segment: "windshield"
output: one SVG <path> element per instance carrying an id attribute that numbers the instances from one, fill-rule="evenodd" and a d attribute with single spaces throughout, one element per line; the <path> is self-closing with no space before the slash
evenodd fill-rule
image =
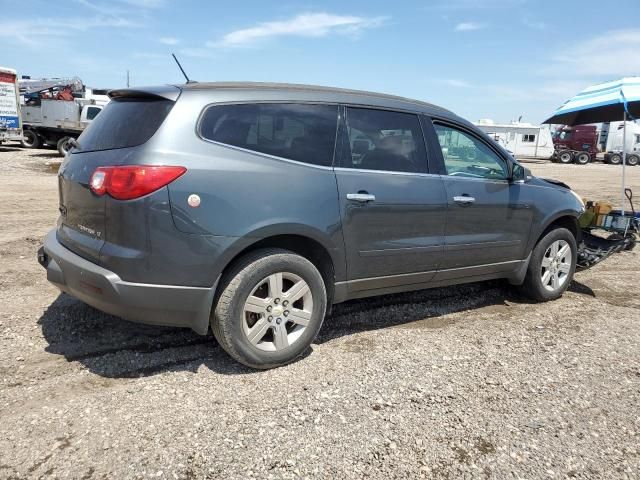
<path id="1" fill-rule="evenodd" d="M 95 118 L 89 126 L 78 139 L 79 147 L 72 152 L 87 152 L 131 147 L 143 144 L 151 138 L 165 119 L 174 104 L 171 100 L 162 99 L 119 98 L 111 101 Z"/>

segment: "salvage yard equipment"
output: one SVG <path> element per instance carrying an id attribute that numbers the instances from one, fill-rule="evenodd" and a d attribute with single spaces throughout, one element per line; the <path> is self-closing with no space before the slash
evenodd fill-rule
<path id="1" fill-rule="evenodd" d="M 636 212 L 633 203 L 633 194 L 631 189 L 625 189 L 625 195 L 630 204 L 631 212 L 626 214 L 619 210 L 611 210 L 611 205 L 605 202 L 587 202 L 585 211 L 579 221 L 582 230 L 581 235 L 581 240 L 578 246 L 577 270 L 582 270 L 590 267 L 600 262 L 612 254 L 626 250 L 630 250 L 634 248 L 637 242 L 637 237 L 640 232 L 640 212 Z M 608 234 L 606 237 L 601 234 Z"/>
<path id="2" fill-rule="evenodd" d="M 72 143 L 101 111 L 108 101 L 104 99 L 104 95 L 93 95 L 90 89 L 86 89 L 79 79 L 74 78 L 72 83 L 65 84 L 65 79 L 55 82 L 48 82 L 42 81 L 40 85 L 47 85 L 44 89 L 37 91 L 30 91 L 25 86 L 24 90 L 25 104 L 22 108 L 22 117 L 24 124 L 24 135 L 23 146 L 27 148 L 37 148 L 44 144 L 55 145 L 60 155 L 64 156 L 70 148 Z"/>

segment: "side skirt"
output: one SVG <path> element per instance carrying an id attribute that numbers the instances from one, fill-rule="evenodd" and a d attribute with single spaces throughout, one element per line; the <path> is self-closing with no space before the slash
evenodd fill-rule
<path id="1" fill-rule="evenodd" d="M 437 272 L 423 272 L 385 277 L 376 277 L 334 283 L 334 289 L 333 303 L 337 304 L 348 300 L 388 294 L 419 290 L 468 283 L 505 278 L 512 284 L 516 285 L 522 283 L 526 274 L 530 256 L 523 260 L 478 266 L 444 270 Z"/>

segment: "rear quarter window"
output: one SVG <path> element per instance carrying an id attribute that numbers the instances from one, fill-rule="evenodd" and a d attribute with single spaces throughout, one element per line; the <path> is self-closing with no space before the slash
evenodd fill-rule
<path id="1" fill-rule="evenodd" d="M 338 105 L 281 104 L 237 104 L 211 106 L 206 109 L 200 123 L 200 134 L 203 138 L 224 144 L 238 147 L 261 153 L 312 164 L 331 167 L 333 161 L 337 124 Z"/>
<path id="2" fill-rule="evenodd" d="M 99 113 L 79 138 L 80 149 L 73 151 L 87 152 L 139 146 L 149 140 L 157 130 L 168 114 L 174 104 L 171 100 L 161 99 L 117 98 L 108 103 L 104 109 Z"/>

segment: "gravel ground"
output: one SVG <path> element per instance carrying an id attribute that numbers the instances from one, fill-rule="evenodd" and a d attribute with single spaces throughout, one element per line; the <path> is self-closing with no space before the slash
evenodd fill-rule
<path id="1" fill-rule="evenodd" d="M 55 168 L 46 164 L 57 159 L 51 150 L 28 151 L 0 146 L 0 416 L 0 478 L 165 478 L 170 479 L 239 478 L 640 478 L 640 297 L 638 293 L 640 250 L 619 254 L 589 271 L 579 273 L 563 299 L 547 304 L 530 304 L 502 282 L 481 283 L 350 302 L 336 307 L 308 356 L 290 366 L 266 372 L 253 372 L 231 361 L 212 339 L 183 330 L 136 325 L 101 313 L 55 290 L 34 258 L 43 236 L 55 223 L 57 203 Z M 529 162 L 534 174 L 565 180 L 583 195 L 618 200 L 619 167 L 595 164 L 584 167 Z M 631 184 L 640 193 L 640 168 L 628 169 Z"/>

